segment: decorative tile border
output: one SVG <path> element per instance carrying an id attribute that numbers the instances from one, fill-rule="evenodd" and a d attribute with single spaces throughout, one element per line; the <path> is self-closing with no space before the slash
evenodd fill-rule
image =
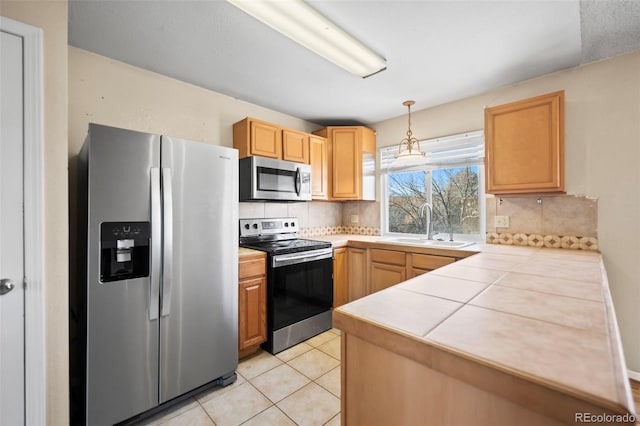
<path id="1" fill-rule="evenodd" d="M 597 238 L 593 237 L 567 236 L 534 234 L 514 233 L 486 233 L 486 242 L 490 244 L 496 244 L 537 247 L 558 248 L 577 250 L 595 251 L 599 251 Z"/>
<path id="2" fill-rule="evenodd" d="M 305 238 L 317 236 L 346 234 L 357 235 L 370 235 L 375 236 L 380 235 L 380 229 L 376 227 L 358 226 L 322 226 L 324 227 L 304 228 L 298 232 L 299 237 Z"/>

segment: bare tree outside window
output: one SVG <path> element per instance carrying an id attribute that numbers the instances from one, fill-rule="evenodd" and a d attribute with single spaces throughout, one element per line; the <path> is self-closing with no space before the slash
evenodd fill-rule
<path id="1" fill-rule="evenodd" d="M 426 202 L 430 202 L 433 207 L 433 231 L 437 233 L 480 234 L 479 211 L 479 166 L 468 166 L 467 167 L 447 168 L 424 171 L 388 174 L 388 228 L 390 232 L 417 234 L 426 234 L 426 219 L 419 217 L 420 207 Z"/>
<path id="2" fill-rule="evenodd" d="M 425 233 L 425 228 L 426 220 L 419 218 L 419 212 L 420 208 L 427 200 L 427 176 L 425 171 L 419 172 L 389 174 L 388 178 L 388 203 L 389 231 L 401 233 Z"/>

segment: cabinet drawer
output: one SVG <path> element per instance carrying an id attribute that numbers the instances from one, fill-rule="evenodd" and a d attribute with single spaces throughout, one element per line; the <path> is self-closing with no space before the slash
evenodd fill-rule
<path id="1" fill-rule="evenodd" d="M 406 262 L 406 256 L 404 252 L 394 251 L 390 250 L 372 249 L 371 252 L 371 259 L 373 262 L 377 262 L 396 265 L 405 266 Z"/>
<path id="2" fill-rule="evenodd" d="M 240 280 L 245 278 L 254 277 L 266 274 L 266 255 L 257 255 L 255 258 L 254 256 L 248 257 L 240 258 L 239 263 L 239 278 Z"/>
<path id="3" fill-rule="evenodd" d="M 421 254 L 411 254 L 412 267 L 415 268 L 429 270 L 433 270 L 442 267 L 451 263 L 455 262 L 455 258 L 451 257 L 440 256 Z"/>

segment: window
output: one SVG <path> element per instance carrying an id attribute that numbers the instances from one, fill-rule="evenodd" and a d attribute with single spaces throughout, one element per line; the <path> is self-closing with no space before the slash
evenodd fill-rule
<path id="1" fill-rule="evenodd" d="M 426 164 L 406 167 L 394 167 L 393 161 L 397 152 L 397 145 L 380 149 L 383 216 L 383 233 L 388 234 L 406 234 L 423 237 L 427 234 L 428 202 L 432 209 L 432 229 L 434 238 L 448 240 L 451 233 L 455 239 L 484 240 L 484 172 L 483 168 L 484 140 L 483 131 L 479 131 L 429 140 L 421 141 L 421 148 L 426 154 Z"/>

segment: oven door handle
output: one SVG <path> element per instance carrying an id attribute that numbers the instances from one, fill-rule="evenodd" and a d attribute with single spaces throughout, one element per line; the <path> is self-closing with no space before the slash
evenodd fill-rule
<path id="1" fill-rule="evenodd" d="M 276 268 L 296 264 L 326 259 L 332 259 L 333 255 L 332 247 L 331 248 L 323 249 L 310 251 L 291 254 L 273 256 L 272 260 L 272 267 Z"/>

